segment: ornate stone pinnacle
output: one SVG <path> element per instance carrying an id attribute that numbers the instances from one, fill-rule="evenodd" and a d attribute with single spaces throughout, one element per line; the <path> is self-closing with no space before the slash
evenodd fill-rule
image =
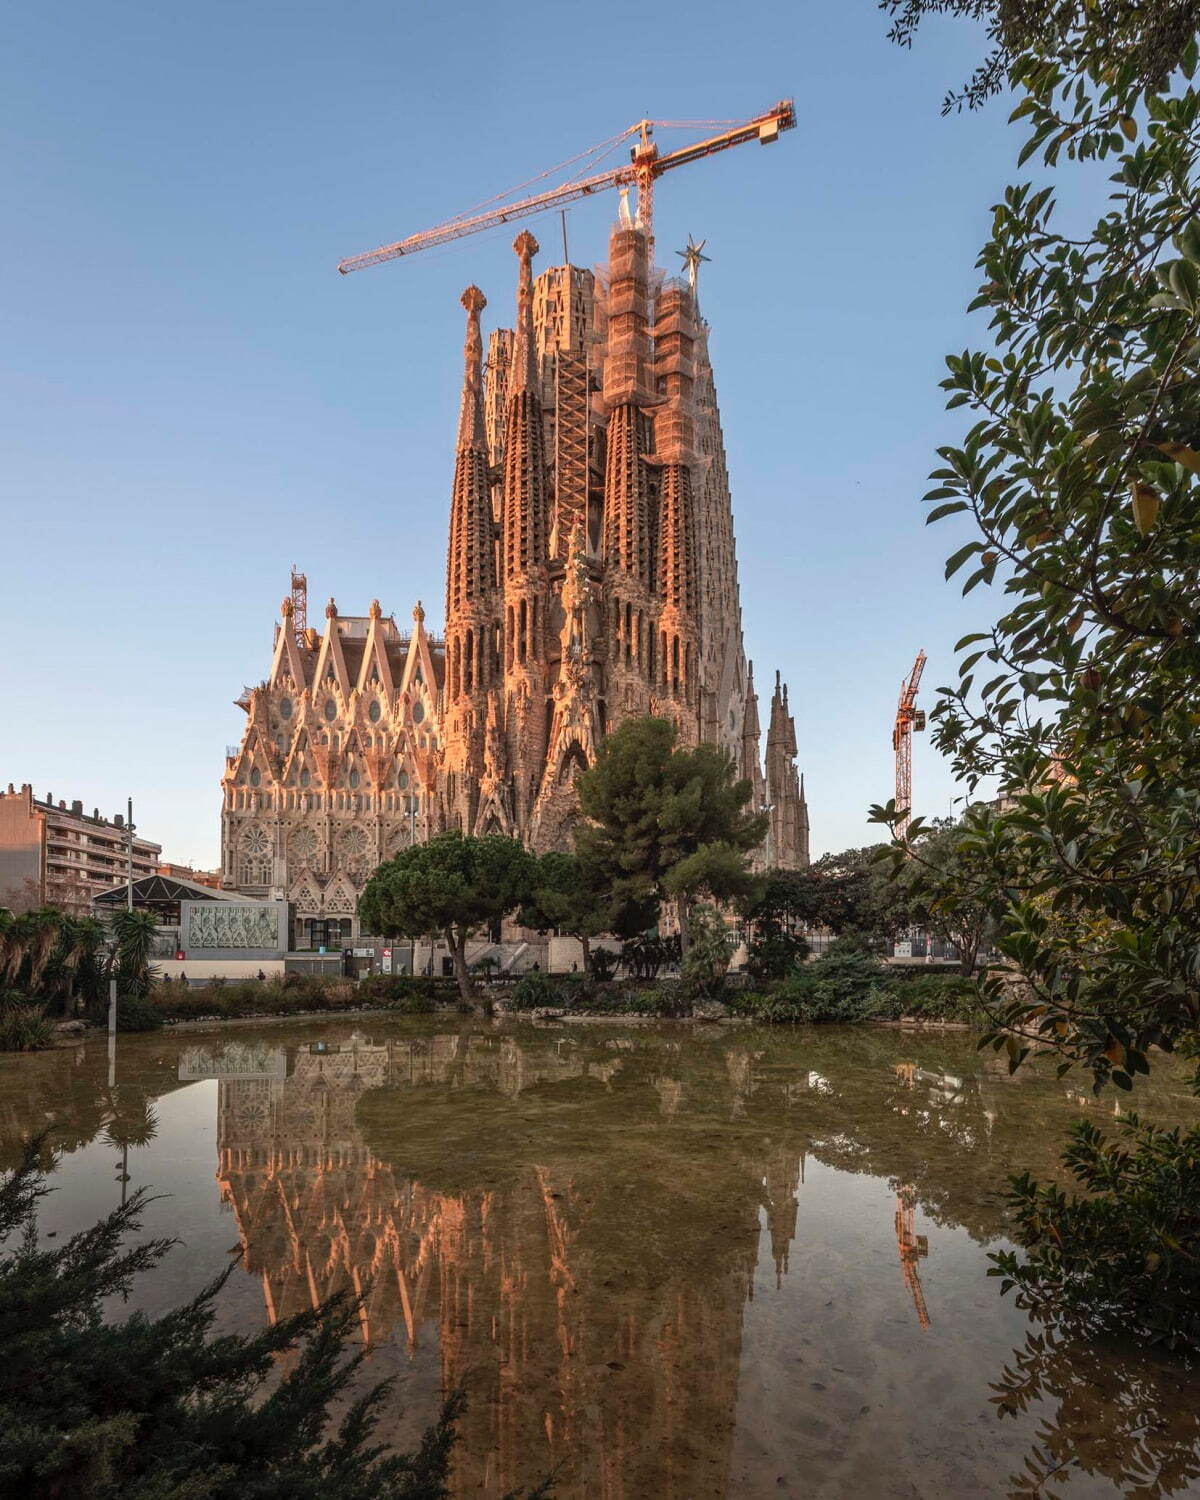
<path id="1" fill-rule="evenodd" d="M 283 618 L 290 618 L 293 613 L 293 604 L 290 597 L 286 597 L 282 600 L 281 607 L 281 614 Z"/>
<path id="2" fill-rule="evenodd" d="M 372 619 L 380 619 L 382 611 L 379 600 L 376 598 L 371 601 L 369 608 L 369 617 Z"/>
<path id="3" fill-rule="evenodd" d="M 460 302 L 469 315 L 476 316 L 487 306 L 487 299 L 483 292 L 476 286 L 472 284 L 465 289 L 461 295 Z"/>
<path id="4" fill-rule="evenodd" d="M 412 617 L 415 623 L 419 625 L 422 624 L 425 618 L 425 613 L 421 601 L 418 600 L 412 612 Z"/>
<path id="5" fill-rule="evenodd" d="M 325 614 L 328 619 L 336 618 L 338 613 L 334 598 L 331 596 L 325 608 Z"/>
<path id="6" fill-rule="evenodd" d="M 522 230 L 514 240 L 513 249 L 523 261 L 529 261 L 539 253 L 540 246 L 532 233 L 527 230 Z"/>

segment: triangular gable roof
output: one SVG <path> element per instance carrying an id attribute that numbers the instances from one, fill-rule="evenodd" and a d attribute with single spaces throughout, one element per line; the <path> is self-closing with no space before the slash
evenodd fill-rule
<path id="1" fill-rule="evenodd" d="M 338 617 L 332 599 L 326 611 L 327 627 L 322 640 L 311 685 L 314 696 L 320 690 L 326 678 L 329 666 L 332 665 L 335 678 L 344 702 L 349 700 L 351 686 L 337 623 Z"/>
<path id="2" fill-rule="evenodd" d="M 291 675 L 298 692 L 303 692 L 308 684 L 306 666 L 306 653 L 302 653 L 295 637 L 290 599 L 285 601 L 281 624 L 277 628 L 275 647 L 269 681 L 273 686 L 285 675 Z"/>
<path id="3" fill-rule="evenodd" d="M 186 900 L 246 901 L 248 898 L 184 880 L 154 874 L 133 882 L 134 904 Z M 96 903 L 114 907 L 124 905 L 128 897 L 127 882 L 99 894 L 93 898 Z"/>

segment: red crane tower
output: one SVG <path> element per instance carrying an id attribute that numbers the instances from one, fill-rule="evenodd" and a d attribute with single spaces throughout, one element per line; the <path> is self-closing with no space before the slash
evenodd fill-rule
<path id="1" fill-rule="evenodd" d="M 908 679 L 902 682 L 893 730 L 893 747 L 895 754 L 895 802 L 898 816 L 894 835 L 901 840 L 907 831 L 912 809 L 911 740 L 912 732 L 925 730 L 926 718 L 924 711 L 916 709 L 916 698 L 926 658 L 922 649 L 918 653 Z"/>
<path id="2" fill-rule="evenodd" d="M 746 121 L 714 121 L 686 122 L 641 120 L 618 135 L 539 175 L 536 182 L 580 163 L 574 176 L 561 184 L 521 199 L 514 198 L 516 188 L 430 229 L 340 261 L 338 271 L 344 274 L 405 256 L 505 223 L 564 205 L 610 188 L 637 188 L 637 221 L 653 241 L 653 186 L 656 179 L 668 171 L 747 142 L 773 143 L 782 131 L 795 127 L 794 102 L 784 99 L 763 114 Z M 653 139 L 655 128 L 695 128 L 724 124 L 719 133 L 661 155 Z M 596 172 L 589 171 L 603 155 L 635 136 L 628 163 Z"/>

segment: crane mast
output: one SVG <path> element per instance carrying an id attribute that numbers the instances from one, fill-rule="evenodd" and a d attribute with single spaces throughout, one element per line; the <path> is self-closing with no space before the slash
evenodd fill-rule
<path id="1" fill-rule="evenodd" d="M 665 128 L 673 123 L 642 120 L 617 136 L 618 143 L 636 136 L 628 164 L 576 177 L 546 191 L 511 202 L 497 202 L 482 211 L 462 213 L 439 225 L 341 261 L 337 268 L 342 275 L 422 251 L 514 220 L 527 218 L 612 188 L 634 186 L 638 194 L 638 223 L 653 241 L 653 190 L 655 180 L 664 173 L 749 141 L 769 144 L 796 124 L 793 101 L 784 99 L 760 116 L 733 124 L 716 134 L 661 155 L 653 139 L 655 125 Z M 582 156 L 591 156 L 602 148 L 596 147 Z"/>
<path id="2" fill-rule="evenodd" d="M 907 831 L 912 811 L 911 740 L 912 732 L 925 730 L 925 712 L 916 708 L 916 698 L 926 658 L 922 649 L 917 655 L 909 677 L 902 681 L 893 730 L 893 747 L 895 754 L 895 804 L 898 814 L 895 832 L 896 839 L 903 839 Z"/>

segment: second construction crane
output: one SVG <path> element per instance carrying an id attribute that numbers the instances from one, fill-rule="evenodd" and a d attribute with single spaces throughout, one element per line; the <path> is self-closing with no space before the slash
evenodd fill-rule
<path id="1" fill-rule="evenodd" d="M 902 682 L 893 729 L 893 747 L 895 754 L 895 804 L 898 815 L 895 831 L 896 838 L 902 840 L 906 834 L 912 813 L 911 739 L 913 731 L 923 731 L 926 723 L 925 711 L 916 709 L 916 698 L 926 659 L 922 649 L 917 655 L 910 676 Z"/>
<path id="2" fill-rule="evenodd" d="M 762 114 L 745 121 L 705 122 L 640 121 L 615 137 L 542 174 L 540 180 L 573 166 L 578 169 L 565 182 L 519 199 L 514 189 L 432 228 L 340 261 L 338 269 L 343 275 L 430 248 L 503 224 L 563 206 L 613 187 L 637 189 L 637 224 L 653 242 L 653 189 L 655 180 L 666 172 L 747 142 L 771 143 L 796 124 L 793 101 L 784 99 Z M 717 133 L 661 155 L 654 140 L 654 129 L 719 124 L 726 126 Z M 590 171 L 604 154 L 636 137 L 629 151 L 629 162 L 599 171 Z"/>

